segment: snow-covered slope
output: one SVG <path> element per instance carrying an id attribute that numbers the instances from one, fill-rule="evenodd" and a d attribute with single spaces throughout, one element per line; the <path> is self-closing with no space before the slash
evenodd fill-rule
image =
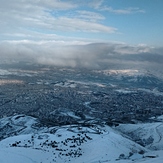
<path id="1" fill-rule="evenodd" d="M 0 140 L 11 136 L 23 134 L 36 133 L 41 132 L 45 130 L 46 132 L 47 128 L 45 127 L 41 127 L 41 125 L 39 121 L 37 119 L 30 116 L 22 115 L 14 115 L 16 116 L 7 117 L 0 119 Z"/>
<path id="2" fill-rule="evenodd" d="M 141 150 L 145 150 L 145 149 L 133 142 L 125 138 L 120 135 L 115 133 L 111 130 L 105 132 L 100 134 L 94 133 L 94 130 L 87 128 L 82 128 L 79 130 L 87 133 L 78 133 L 78 129 L 74 127 L 74 131 L 68 131 L 68 127 L 60 129 L 54 134 L 43 133 L 41 134 L 35 134 L 21 135 L 13 137 L 7 138 L 0 142 L 1 153 L 10 155 L 15 158 L 15 155 L 19 159 L 23 157 L 28 161 L 33 162 L 42 162 L 46 163 L 53 162 L 72 162 L 76 163 L 76 162 L 80 163 L 84 162 L 109 161 L 113 161 L 121 159 L 129 159 L 130 155 L 134 155 L 138 158 L 142 158 L 142 154 L 138 154 Z M 3 160 L 4 163 L 9 163 L 9 159 L 8 161 Z"/>
<path id="3" fill-rule="evenodd" d="M 142 145 L 149 149 L 156 150 L 163 150 L 163 123 L 161 122 L 157 122 L 155 123 L 137 124 L 122 124 L 117 127 L 116 128 L 116 129 L 125 134 L 131 137 L 133 141 L 137 142 Z"/>
<path id="4" fill-rule="evenodd" d="M 163 153 L 162 151 L 154 151 L 152 152 L 124 136 L 119 132 L 107 126 L 92 125 L 92 126 L 85 127 L 77 125 L 59 126 L 47 128 L 48 127 L 40 127 L 40 124 L 38 120 L 29 116 L 21 115 L 16 116 L 4 118 L 0 120 L 1 134 L 6 132 L 6 138 L 1 137 L 0 146 L 0 163 L 14 163 L 12 162 L 20 163 L 51 163 L 55 162 L 60 163 L 64 163 L 68 162 L 73 163 L 88 163 L 111 162 L 130 163 L 134 161 L 137 162 L 149 162 L 151 158 L 159 163 L 161 163 L 160 160 L 162 160 L 163 156 L 161 156 Z M 8 130 L 6 126 L 10 126 Z M 132 127 L 130 127 L 132 131 Z"/>

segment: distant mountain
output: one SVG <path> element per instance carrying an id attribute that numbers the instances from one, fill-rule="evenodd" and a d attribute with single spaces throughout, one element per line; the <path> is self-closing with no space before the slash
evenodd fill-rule
<path id="1" fill-rule="evenodd" d="M 157 86 L 162 84 L 163 80 L 162 76 L 161 76 L 157 74 L 153 74 L 152 72 L 140 70 L 128 69 L 126 69 L 122 70 L 108 70 L 94 71 L 100 74 L 103 74 L 111 78 L 109 79 L 116 82 L 119 82 L 127 84 L 133 84 L 139 86 Z"/>

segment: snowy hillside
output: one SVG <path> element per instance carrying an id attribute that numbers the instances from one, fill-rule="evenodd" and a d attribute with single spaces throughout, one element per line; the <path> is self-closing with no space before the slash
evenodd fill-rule
<path id="1" fill-rule="evenodd" d="M 96 73 L 103 74 L 107 76 L 109 76 L 115 80 L 124 81 L 130 83 L 141 84 L 145 85 L 143 84 L 153 85 L 153 84 L 155 85 L 160 84 L 163 78 L 162 79 L 162 75 L 155 73 L 144 70 L 127 69 L 123 69 L 121 70 L 107 70 L 95 71 Z"/>
<path id="2" fill-rule="evenodd" d="M 46 127 L 42 127 L 39 121 L 35 118 L 29 116 L 21 115 L 11 117 L 7 117 L 0 120 L 1 135 L 0 148 L 0 163 L 14 163 L 12 162 L 20 163 L 51 163 L 55 162 L 64 163 L 68 162 L 75 163 L 89 163 L 108 162 L 112 162 L 129 163 L 134 161 L 137 162 L 150 162 L 151 158 L 159 163 L 161 163 L 163 151 L 151 151 L 145 148 L 124 136 L 120 133 L 108 126 L 102 126 L 91 124 L 93 125 L 85 127 L 77 125 L 57 126 L 48 128 Z M 128 125 L 130 130 L 131 131 L 136 129 L 133 126 Z M 125 128 L 128 127 L 124 126 L 124 131 L 126 132 Z M 155 125 L 156 128 L 159 124 Z M 157 130 L 155 134 L 157 136 Z M 5 137 L 1 136 L 5 134 Z"/>
<path id="3" fill-rule="evenodd" d="M 132 140 L 136 142 L 149 149 L 156 150 L 163 150 L 163 123 L 161 122 L 158 122 L 156 123 L 137 124 L 122 124 L 115 128 L 117 129 L 123 133 L 127 135 L 132 138 Z"/>
<path id="4" fill-rule="evenodd" d="M 68 127 L 64 129 L 59 129 L 54 135 L 46 133 L 38 134 L 34 134 L 22 135 L 8 138 L 2 141 L 1 141 L 0 145 L 2 149 L 3 153 L 7 151 L 12 153 L 16 153 L 18 156 L 23 155 L 27 158 L 31 158 L 31 160 L 38 162 L 69 162 L 69 160 L 72 162 L 78 162 L 109 161 L 114 161 L 119 158 L 121 154 L 123 159 L 123 157 L 128 158 L 131 153 L 136 155 L 140 158 L 143 156 L 137 153 L 144 149 L 133 142 L 122 137 L 113 132 L 107 132 L 100 134 L 93 133 L 92 129 L 84 128 L 80 129 L 85 133 L 74 133 L 79 131 L 74 127 L 74 132 L 68 131 Z M 45 157 L 39 157 L 43 155 Z"/>
<path id="5" fill-rule="evenodd" d="M 46 132 L 47 128 L 39 126 L 41 125 L 37 119 L 29 116 L 22 115 L 18 115 L 16 116 L 6 117 L 1 119 L 0 122 L 0 140 L 1 140 L 8 137 L 17 135 L 24 134 L 36 133 L 41 132 L 45 130 Z"/>

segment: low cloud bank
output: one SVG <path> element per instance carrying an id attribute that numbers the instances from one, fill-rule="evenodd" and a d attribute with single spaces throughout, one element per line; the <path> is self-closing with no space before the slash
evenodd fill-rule
<path id="1" fill-rule="evenodd" d="M 159 48 L 149 47 L 145 45 L 130 46 L 130 45 L 119 43 L 95 43 L 71 42 L 71 43 L 59 41 L 41 41 L 37 42 L 31 41 L 6 41 L 0 43 L 0 54 L 1 60 L 5 59 L 9 61 L 9 60 L 20 61 L 34 61 L 32 62 L 48 65 L 61 66 L 76 67 L 91 68 L 98 69 L 117 68 L 115 69 L 122 68 L 135 68 L 154 69 L 159 71 L 163 71 L 163 48 Z"/>

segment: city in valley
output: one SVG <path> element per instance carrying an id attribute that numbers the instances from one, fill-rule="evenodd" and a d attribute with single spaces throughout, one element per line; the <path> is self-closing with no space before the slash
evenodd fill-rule
<path id="1" fill-rule="evenodd" d="M 112 125 L 120 123 L 127 123 L 150 122 L 154 121 L 159 116 L 163 114 L 163 91 L 162 80 L 150 74 L 143 74 L 134 70 L 122 71 L 107 71 L 99 70 L 73 69 L 72 68 L 66 69 L 55 67 L 36 65 L 26 65 L 24 69 L 14 68 L 11 65 L 7 70 L 1 69 L 0 72 L 1 77 L 0 82 L 0 118 L 18 114 L 23 114 L 35 117 L 37 118 L 45 124 L 49 126 L 73 124 L 88 124 L 93 122 L 100 124 L 105 123 L 109 125 Z"/>
<path id="2" fill-rule="evenodd" d="M 11 157 L 1 157 L 10 162 L 13 157 L 17 160 L 26 159 L 25 162 L 90 162 L 94 163 L 98 161 L 109 162 L 127 162 L 137 161 L 137 162 L 154 160 L 158 161 L 162 160 L 163 138 L 163 90 L 162 79 L 148 72 L 134 69 L 121 69 L 117 70 L 109 69 L 105 70 L 101 69 L 69 68 L 65 68 L 53 66 L 48 66 L 26 62 L 21 62 L 18 64 L 1 64 L 0 71 L 0 130 L 0 146 L 5 150 L 1 150 L 1 155 L 5 155 L 6 151 L 10 153 Z M 31 152 L 35 153 L 35 157 L 31 156 Z M 89 151 L 93 152 L 89 156 Z"/>

